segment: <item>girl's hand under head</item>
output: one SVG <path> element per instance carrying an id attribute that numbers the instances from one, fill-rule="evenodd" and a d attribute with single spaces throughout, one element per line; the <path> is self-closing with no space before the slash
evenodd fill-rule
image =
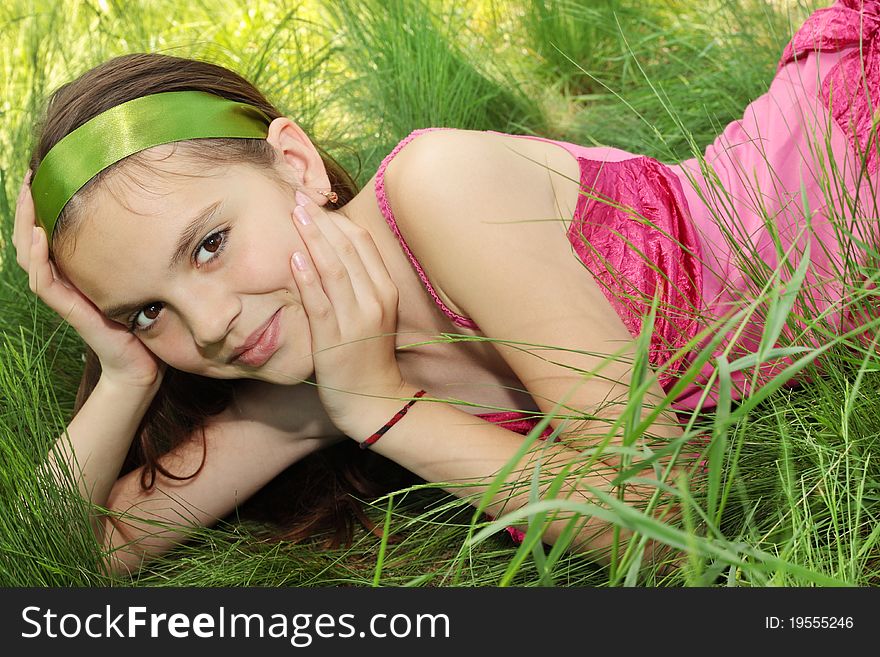
<path id="1" fill-rule="evenodd" d="M 332 422 L 344 433 L 350 433 L 378 398 L 398 397 L 405 386 L 395 355 L 395 332 L 397 324 L 398 291 L 369 232 L 334 213 L 328 213 L 298 191 L 293 220 L 306 246 L 306 253 L 293 253 L 291 264 L 295 279 L 310 326 L 315 374 L 320 399 Z"/>
<path id="2" fill-rule="evenodd" d="M 165 363 L 156 358 L 127 328 L 106 318 L 95 305 L 59 273 L 49 256 L 48 242 L 44 229 L 36 226 L 34 202 L 29 185 L 31 174 L 28 170 L 17 201 L 13 238 L 18 264 L 28 273 L 30 289 L 51 308 L 69 323 L 96 354 L 101 364 L 103 378 L 124 386 L 156 391 L 166 368 Z"/>

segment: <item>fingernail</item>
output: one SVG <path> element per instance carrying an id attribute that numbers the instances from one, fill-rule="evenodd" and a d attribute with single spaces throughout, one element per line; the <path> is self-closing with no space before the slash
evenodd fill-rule
<path id="1" fill-rule="evenodd" d="M 30 181 L 32 176 L 32 172 L 29 168 L 28 170 L 25 177 L 25 184 L 28 184 Z"/>
<path id="2" fill-rule="evenodd" d="M 309 202 L 310 198 L 298 189 L 295 193 L 295 199 L 298 204 L 304 206 Z"/>
<path id="3" fill-rule="evenodd" d="M 311 223 L 311 219 L 308 214 L 306 210 L 303 206 L 299 205 L 294 208 L 294 214 L 298 221 L 303 225 L 308 225 Z"/>
<path id="4" fill-rule="evenodd" d="M 295 265 L 298 270 L 303 271 L 307 270 L 307 263 L 305 258 L 303 254 L 299 252 L 295 252 L 293 255 L 293 260 Z"/>
<path id="5" fill-rule="evenodd" d="M 32 233 L 32 244 L 36 244 L 38 242 L 39 238 L 39 229 L 35 227 L 34 226 Z"/>

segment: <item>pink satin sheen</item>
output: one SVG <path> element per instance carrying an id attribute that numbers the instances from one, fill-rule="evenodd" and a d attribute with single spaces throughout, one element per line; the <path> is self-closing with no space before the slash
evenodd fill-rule
<path id="1" fill-rule="evenodd" d="M 848 216 L 848 230 L 869 245 L 877 242 L 877 207 L 873 200 L 878 188 L 876 147 L 866 148 L 880 95 L 878 24 L 880 1 L 843 0 L 811 14 L 784 50 L 768 91 L 747 106 L 742 119 L 732 122 L 704 151 L 708 172 L 702 172 L 696 157 L 669 168 L 680 178 L 705 257 L 703 271 L 704 312 L 708 321 L 728 316 L 755 300 L 754 286 L 745 272 L 759 264 L 773 270 L 780 265 L 773 236 L 763 221 L 766 215 L 776 230 L 783 254 L 796 245 L 788 260 L 791 273 L 796 269 L 809 240 L 810 261 L 802 288 L 791 314 L 797 327 L 807 326 L 798 317 L 824 317 L 831 331 L 842 334 L 863 325 L 866 319 L 841 308 L 847 286 L 863 284 L 865 276 L 852 273 L 865 263 L 865 251 L 853 242 L 846 245 L 828 215 Z M 797 356 L 782 358 L 731 374 L 733 399 L 742 399 L 794 362 Z M 713 353 L 716 357 L 730 344 L 729 361 L 756 351 L 765 325 L 761 310 L 744 323 L 738 338 L 730 330 Z M 708 384 L 716 365 L 710 359 L 694 382 L 675 400 L 674 407 L 683 410 L 698 408 L 705 391 L 704 409 L 718 405 L 718 381 Z M 760 259 L 740 263 L 729 241 L 733 240 L 760 254 Z M 794 343 L 818 347 L 823 343 L 811 332 Z M 790 387 L 810 380 L 803 373 L 785 384 Z M 714 187 L 706 182 L 707 175 L 718 178 Z M 847 261 L 851 279 L 841 276 Z M 830 159 L 839 173 L 831 179 Z M 812 220 L 812 228 L 806 232 L 806 217 Z M 786 327 L 782 334 L 792 339 L 792 331 Z M 790 273 L 783 273 L 782 282 L 790 280 Z"/>
<path id="2" fill-rule="evenodd" d="M 639 335 L 645 303 L 649 309 L 655 289 L 660 298 L 648 360 L 655 366 L 665 363 L 676 349 L 687 342 L 698 329 L 694 314 L 700 307 L 700 244 L 683 208 L 687 207 L 679 179 L 656 160 L 609 147 L 588 147 L 532 136 L 512 135 L 552 143 L 569 151 L 580 165 L 582 191 L 567 236 L 574 250 L 634 337 Z M 480 330 L 475 322 L 452 311 L 442 301 L 400 232 L 385 187 L 385 172 L 389 163 L 408 143 L 423 133 L 444 128 L 428 128 L 414 131 L 400 142 L 382 162 L 377 172 L 375 187 L 379 208 L 429 294 L 443 313 L 456 325 Z M 540 419 L 525 413 L 512 411 L 481 414 L 477 416 L 522 435 L 530 433 Z M 681 360 L 658 376 L 662 385 L 671 386 L 680 367 L 687 363 Z M 522 540 L 522 531 L 508 526 L 507 531 L 516 542 Z M 543 441 L 553 432 L 548 425 L 538 436 Z M 628 249 L 636 249 L 647 257 L 633 257 Z"/>
<path id="3" fill-rule="evenodd" d="M 655 292 L 659 297 L 658 312 L 650 340 L 649 359 L 653 368 L 668 364 L 657 380 L 667 393 L 711 334 L 676 360 L 673 355 L 707 326 L 749 305 L 755 298 L 757 288 L 747 272 L 760 265 L 771 271 L 780 265 L 774 238 L 765 221 L 769 217 L 783 254 L 794 245 L 782 282 L 795 270 L 809 240 L 810 261 L 801 294 L 792 311 L 796 317 L 814 317 L 821 312 L 834 331 L 849 331 L 865 321 L 840 308 L 846 285 L 860 282 L 841 280 L 845 261 L 864 264 L 864 251 L 853 244 L 843 250 L 828 214 L 846 207 L 847 198 L 872 199 L 878 184 L 878 164 L 873 127 L 880 117 L 880 79 L 880 0 L 841 0 L 811 14 L 786 47 L 768 91 L 748 105 L 741 119 L 731 122 L 704 152 L 704 170 L 697 157 L 673 165 L 611 147 L 588 147 L 531 136 L 513 136 L 552 143 L 568 151 L 579 162 L 581 193 L 568 233 L 569 242 L 631 334 L 637 337 Z M 671 407 L 683 411 L 718 405 L 716 360 L 729 346 L 728 362 L 756 351 L 765 325 L 761 310 L 726 334 L 698 375 L 676 398 Z M 457 325 L 479 330 L 475 322 L 446 308 L 399 231 L 384 186 L 384 172 L 394 155 L 422 133 L 442 128 L 427 128 L 411 132 L 383 161 L 376 176 L 376 201 L 435 304 Z M 738 400 L 762 385 L 794 361 L 790 356 L 731 374 L 733 399 Z M 851 217 L 850 230 L 870 244 L 877 241 L 877 206 L 871 202 L 845 214 Z M 480 414 L 484 419 L 524 435 L 533 429 L 539 419 L 524 412 Z M 833 191 L 822 188 L 832 157 L 841 174 Z M 760 256 L 741 263 L 734 249 L 738 245 Z M 515 541 L 523 537 L 520 529 L 506 528 Z M 799 234 L 806 226 L 807 207 L 812 221 L 812 230 Z M 790 387 L 808 379 L 791 378 Z M 548 426 L 540 436 L 544 440 L 552 432 Z"/>
<path id="4" fill-rule="evenodd" d="M 568 239 L 585 267 L 595 279 L 633 337 L 640 335 L 643 316 L 656 290 L 660 297 L 649 353 L 649 362 L 656 367 L 663 364 L 696 333 L 701 301 L 700 243 L 686 212 L 687 206 L 680 181 L 668 167 L 653 159 L 609 147 L 584 147 L 569 143 L 532 136 L 509 135 L 551 143 L 563 148 L 579 161 L 581 192 L 568 232 Z M 404 146 L 423 133 L 444 128 L 427 128 L 414 131 L 400 142 L 383 161 L 377 173 L 375 188 L 380 209 L 427 290 L 439 308 L 457 325 L 479 330 L 475 322 L 452 311 L 441 300 L 399 230 L 385 189 L 384 174 L 389 163 Z M 675 382 L 677 373 L 687 361 L 680 359 L 657 377 L 661 385 L 667 389 Z"/>

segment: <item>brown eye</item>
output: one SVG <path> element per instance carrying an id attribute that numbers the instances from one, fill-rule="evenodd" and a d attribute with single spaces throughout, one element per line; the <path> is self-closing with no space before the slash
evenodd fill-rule
<path id="1" fill-rule="evenodd" d="M 156 302 L 146 305 L 133 316 L 130 322 L 130 327 L 133 332 L 146 332 L 153 328 L 153 320 L 157 319 L 164 304 Z M 140 323 L 143 317 L 148 323 Z"/>
<path id="2" fill-rule="evenodd" d="M 225 248 L 227 239 L 226 234 L 229 230 L 227 229 L 213 233 L 202 241 L 194 254 L 194 260 L 197 265 L 202 265 L 212 261 Z M 203 249 L 211 255 L 204 258 L 200 257 L 201 253 Z"/>
<path id="3" fill-rule="evenodd" d="M 214 253 L 219 249 L 222 242 L 222 236 L 218 233 L 211 236 L 203 242 L 203 247 L 209 251 L 209 252 Z"/>

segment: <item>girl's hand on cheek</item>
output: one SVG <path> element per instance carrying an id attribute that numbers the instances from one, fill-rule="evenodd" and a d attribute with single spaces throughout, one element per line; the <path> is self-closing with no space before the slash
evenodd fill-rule
<path id="1" fill-rule="evenodd" d="M 168 367 L 157 358 L 125 327 L 106 318 L 96 306 L 59 272 L 49 255 L 49 245 L 45 230 L 37 226 L 33 198 L 30 187 L 30 172 L 28 172 L 17 201 L 13 238 L 18 264 L 28 275 L 30 289 L 47 305 L 71 325 L 95 353 L 101 363 L 101 378 L 131 388 L 157 390 Z"/>
<path id="2" fill-rule="evenodd" d="M 369 233 L 344 218 L 325 212 L 301 193 L 297 193 L 297 206 L 293 214 L 293 221 L 306 247 L 303 252 L 295 252 L 291 259 L 292 270 L 310 325 L 315 373 L 320 398 L 330 418 L 340 430 L 350 435 L 359 429 L 368 408 L 375 403 L 377 397 L 396 398 L 405 385 L 394 353 L 397 316 L 398 292 Z"/>

